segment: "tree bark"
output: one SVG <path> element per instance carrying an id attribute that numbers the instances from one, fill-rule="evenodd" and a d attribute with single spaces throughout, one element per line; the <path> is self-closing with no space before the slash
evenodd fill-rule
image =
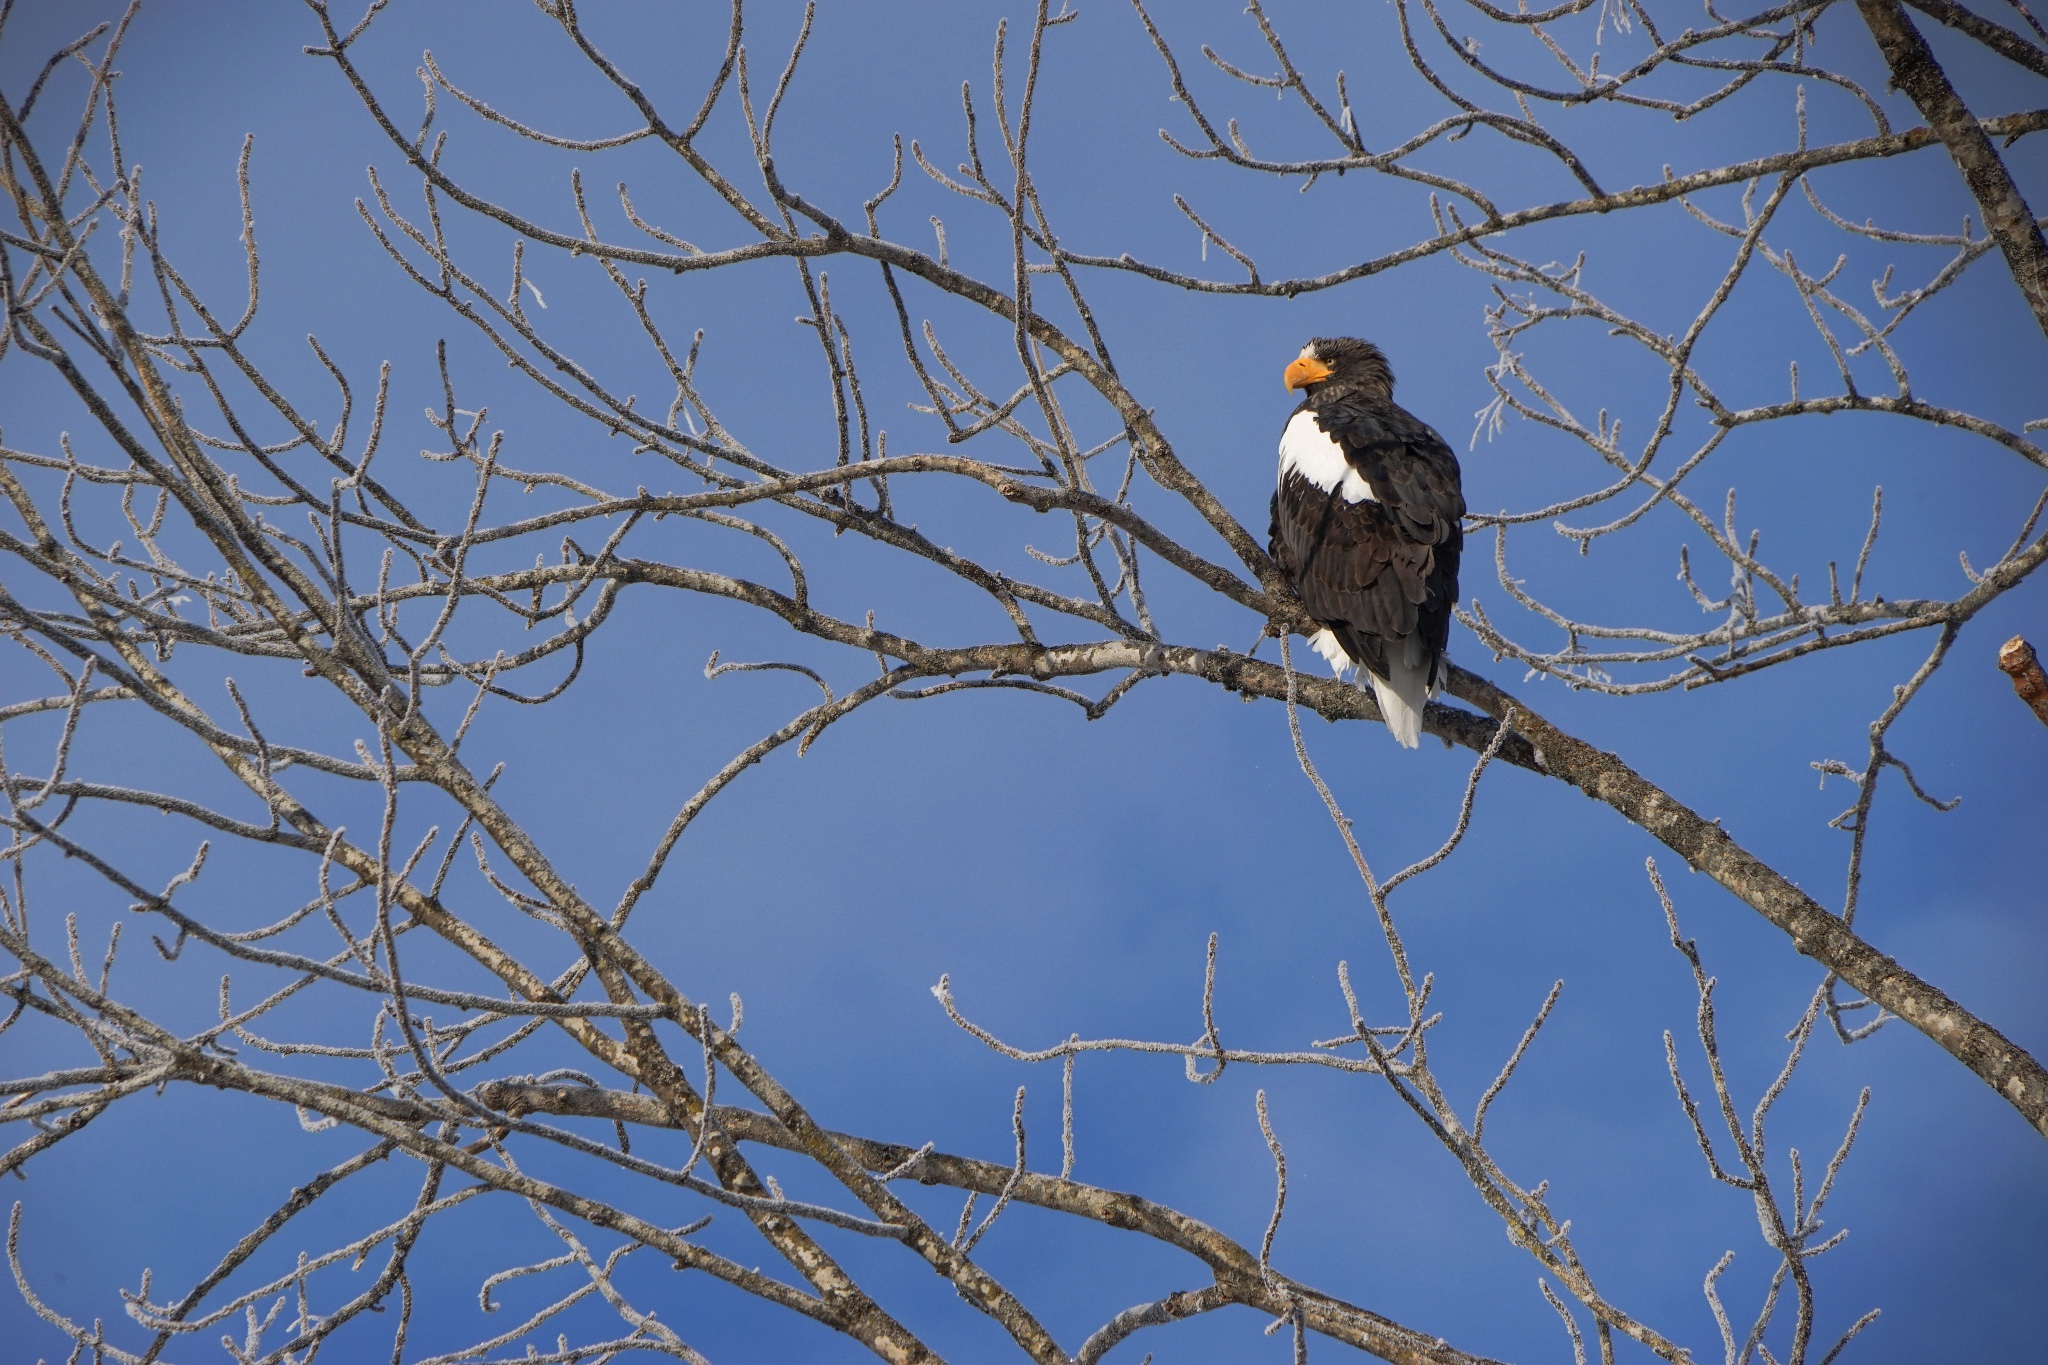
<path id="1" fill-rule="evenodd" d="M 1999 668 L 2011 676 L 2015 692 L 2044 723 L 2048 725 L 2048 675 L 2044 673 L 2033 646 L 2023 638 L 2016 636 L 2004 644 L 1999 655 Z"/>
<path id="2" fill-rule="evenodd" d="M 904 1178 L 997 1196 L 1007 1191 L 1015 1202 L 1051 1209 L 1149 1237 L 1195 1256 L 1210 1268 L 1223 1299 L 1278 1316 L 1297 1306 L 1307 1314 L 1312 1329 L 1397 1365 L 1502 1365 L 1496 1360 L 1471 1354 L 1275 1272 L 1244 1247 L 1205 1223 L 1140 1196 L 1028 1171 L 1020 1177 L 1011 1166 L 830 1131 L 827 1136 L 871 1172 L 907 1170 Z M 696 1130 L 652 1096 L 593 1087 L 506 1079 L 485 1083 L 475 1093 L 484 1103 L 514 1115 L 538 1113 Z M 733 1139 L 803 1153 L 806 1145 L 772 1114 L 716 1104 L 708 1110 L 717 1129 Z"/>
<path id="3" fill-rule="evenodd" d="M 1905 0 L 1915 9 L 1970 36 L 2007 59 L 2024 66 L 2043 76 L 2048 76 L 2048 53 L 2015 31 L 1978 15 L 1952 0 Z"/>
<path id="4" fill-rule="evenodd" d="M 1910 97 L 1946 146 L 1980 208 L 1985 226 L 1998 242 L 2016 283 L 2044 334 L 2048 336 L 2048 244 L 2003 160 L 1949 81 L 1898 0 L 1857 0 L 1858 8 L 1891 71 L 1893 85 Z"/>
<path id="5" fill-rule="evenodd" d="M 1847 924 L 1735 841 L 1716 821 L 1706 819 L 1636 773 L 1620 758 L 1566 734 L 1485 679 L 1454 668 L 1449 691 L 1508 723 L 1534 746 L 1541 768 L 1606 804 L 1703 871 L 1786 933 L 1798 951 L 1816 960 L 1868 998 L 1922 1032 L 1974 1072 L 2017 1109 L 2038 1132 L 2048 1137 L 2048 1071 L 2030 1054 L 1940 990 L 1857 936 Z"/>

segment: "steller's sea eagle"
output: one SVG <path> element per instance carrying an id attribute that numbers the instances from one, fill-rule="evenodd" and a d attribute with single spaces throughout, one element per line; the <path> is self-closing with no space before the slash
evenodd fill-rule
<path id="1" fill-rule="evenodd" d="M 1295 587 L 1309 615 L 1323 627 L 1308 641 L 1339 676 L 1356 666 L 1361 688 L 1368 679 L 1389 729 L 1404 748 L 1418 746 L 1423 709 L 1443 681 L 1449 625 L 1456 600 L 1464 508 L 1458 459 L 1437 432 L 1393 401 L 1394 376 L 1379 347 L 1355 338 L 1317 338 L 1305 346 L 1283 375 L 1287 386 L 1305 394 L 1280 437 L 1278 486 L 1272 501 L 1269 552 Z"/>

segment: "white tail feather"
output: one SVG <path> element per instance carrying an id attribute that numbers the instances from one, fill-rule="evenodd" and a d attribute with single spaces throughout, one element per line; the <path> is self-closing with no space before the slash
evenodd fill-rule
<path id="1" fill-rule="evenodd" d="M 1430 669 L 1427 663 L 1410 663 L 1404 660 L 1390 660 L 1391 679 L 1383 679 L 1361 668 L 1361 677 L 1369 682 L 1390 731 L 1403 748 L 1415 749 L 1419 746 L 1422 718 L 1428 699 L 1434 690 L 1430 685 Z"/>
<path id="2" fill-rule="evenodd" d="M 1422 718 L 1428 699 L 1435 695 L 1429 664 L 1419 657 L 1390 659 L 1391 679 L 1383 679 L 1361 667 L 1357 667 L 1333 632 L 1324 628 L 1308 638 L 1309 646 L 1328 663 L 1335 675 L 1341 678 L 1356 667 L 1356 683 L 1362 691 L 1370 686 L 1391 734 L 1405 749 L 1419 748 Z M 1420 656 L 1423 652 L 1420 640 L 1409 636 L 1403 655 Z"/>

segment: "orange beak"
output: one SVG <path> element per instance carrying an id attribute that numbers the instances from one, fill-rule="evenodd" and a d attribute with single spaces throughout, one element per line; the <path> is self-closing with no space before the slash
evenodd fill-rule
<path id="1" fill-rule="evenodd" d="M 1283 376 L 1287 389 L 1301 389 L 1323 381 L 1332 374 L 1332 369 L 1319 360 L 1304 356 L 1296 359 L 1287 366 Z"/>

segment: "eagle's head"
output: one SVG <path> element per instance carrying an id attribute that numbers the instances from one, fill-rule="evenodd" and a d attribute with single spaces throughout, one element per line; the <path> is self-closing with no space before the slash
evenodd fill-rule
<path id="1" fill-rule="evenodd" d="M 1309 402 L 1315 405 L 1335 399 L 1357 397 L 1378 401 L 1390 401 L 1395 381 L 1386 358 L 1377 345 L 1355 338 L 1316 338 L 1306 345 L 1283 373 L 1287 388 L 1304 390 Z"/>

